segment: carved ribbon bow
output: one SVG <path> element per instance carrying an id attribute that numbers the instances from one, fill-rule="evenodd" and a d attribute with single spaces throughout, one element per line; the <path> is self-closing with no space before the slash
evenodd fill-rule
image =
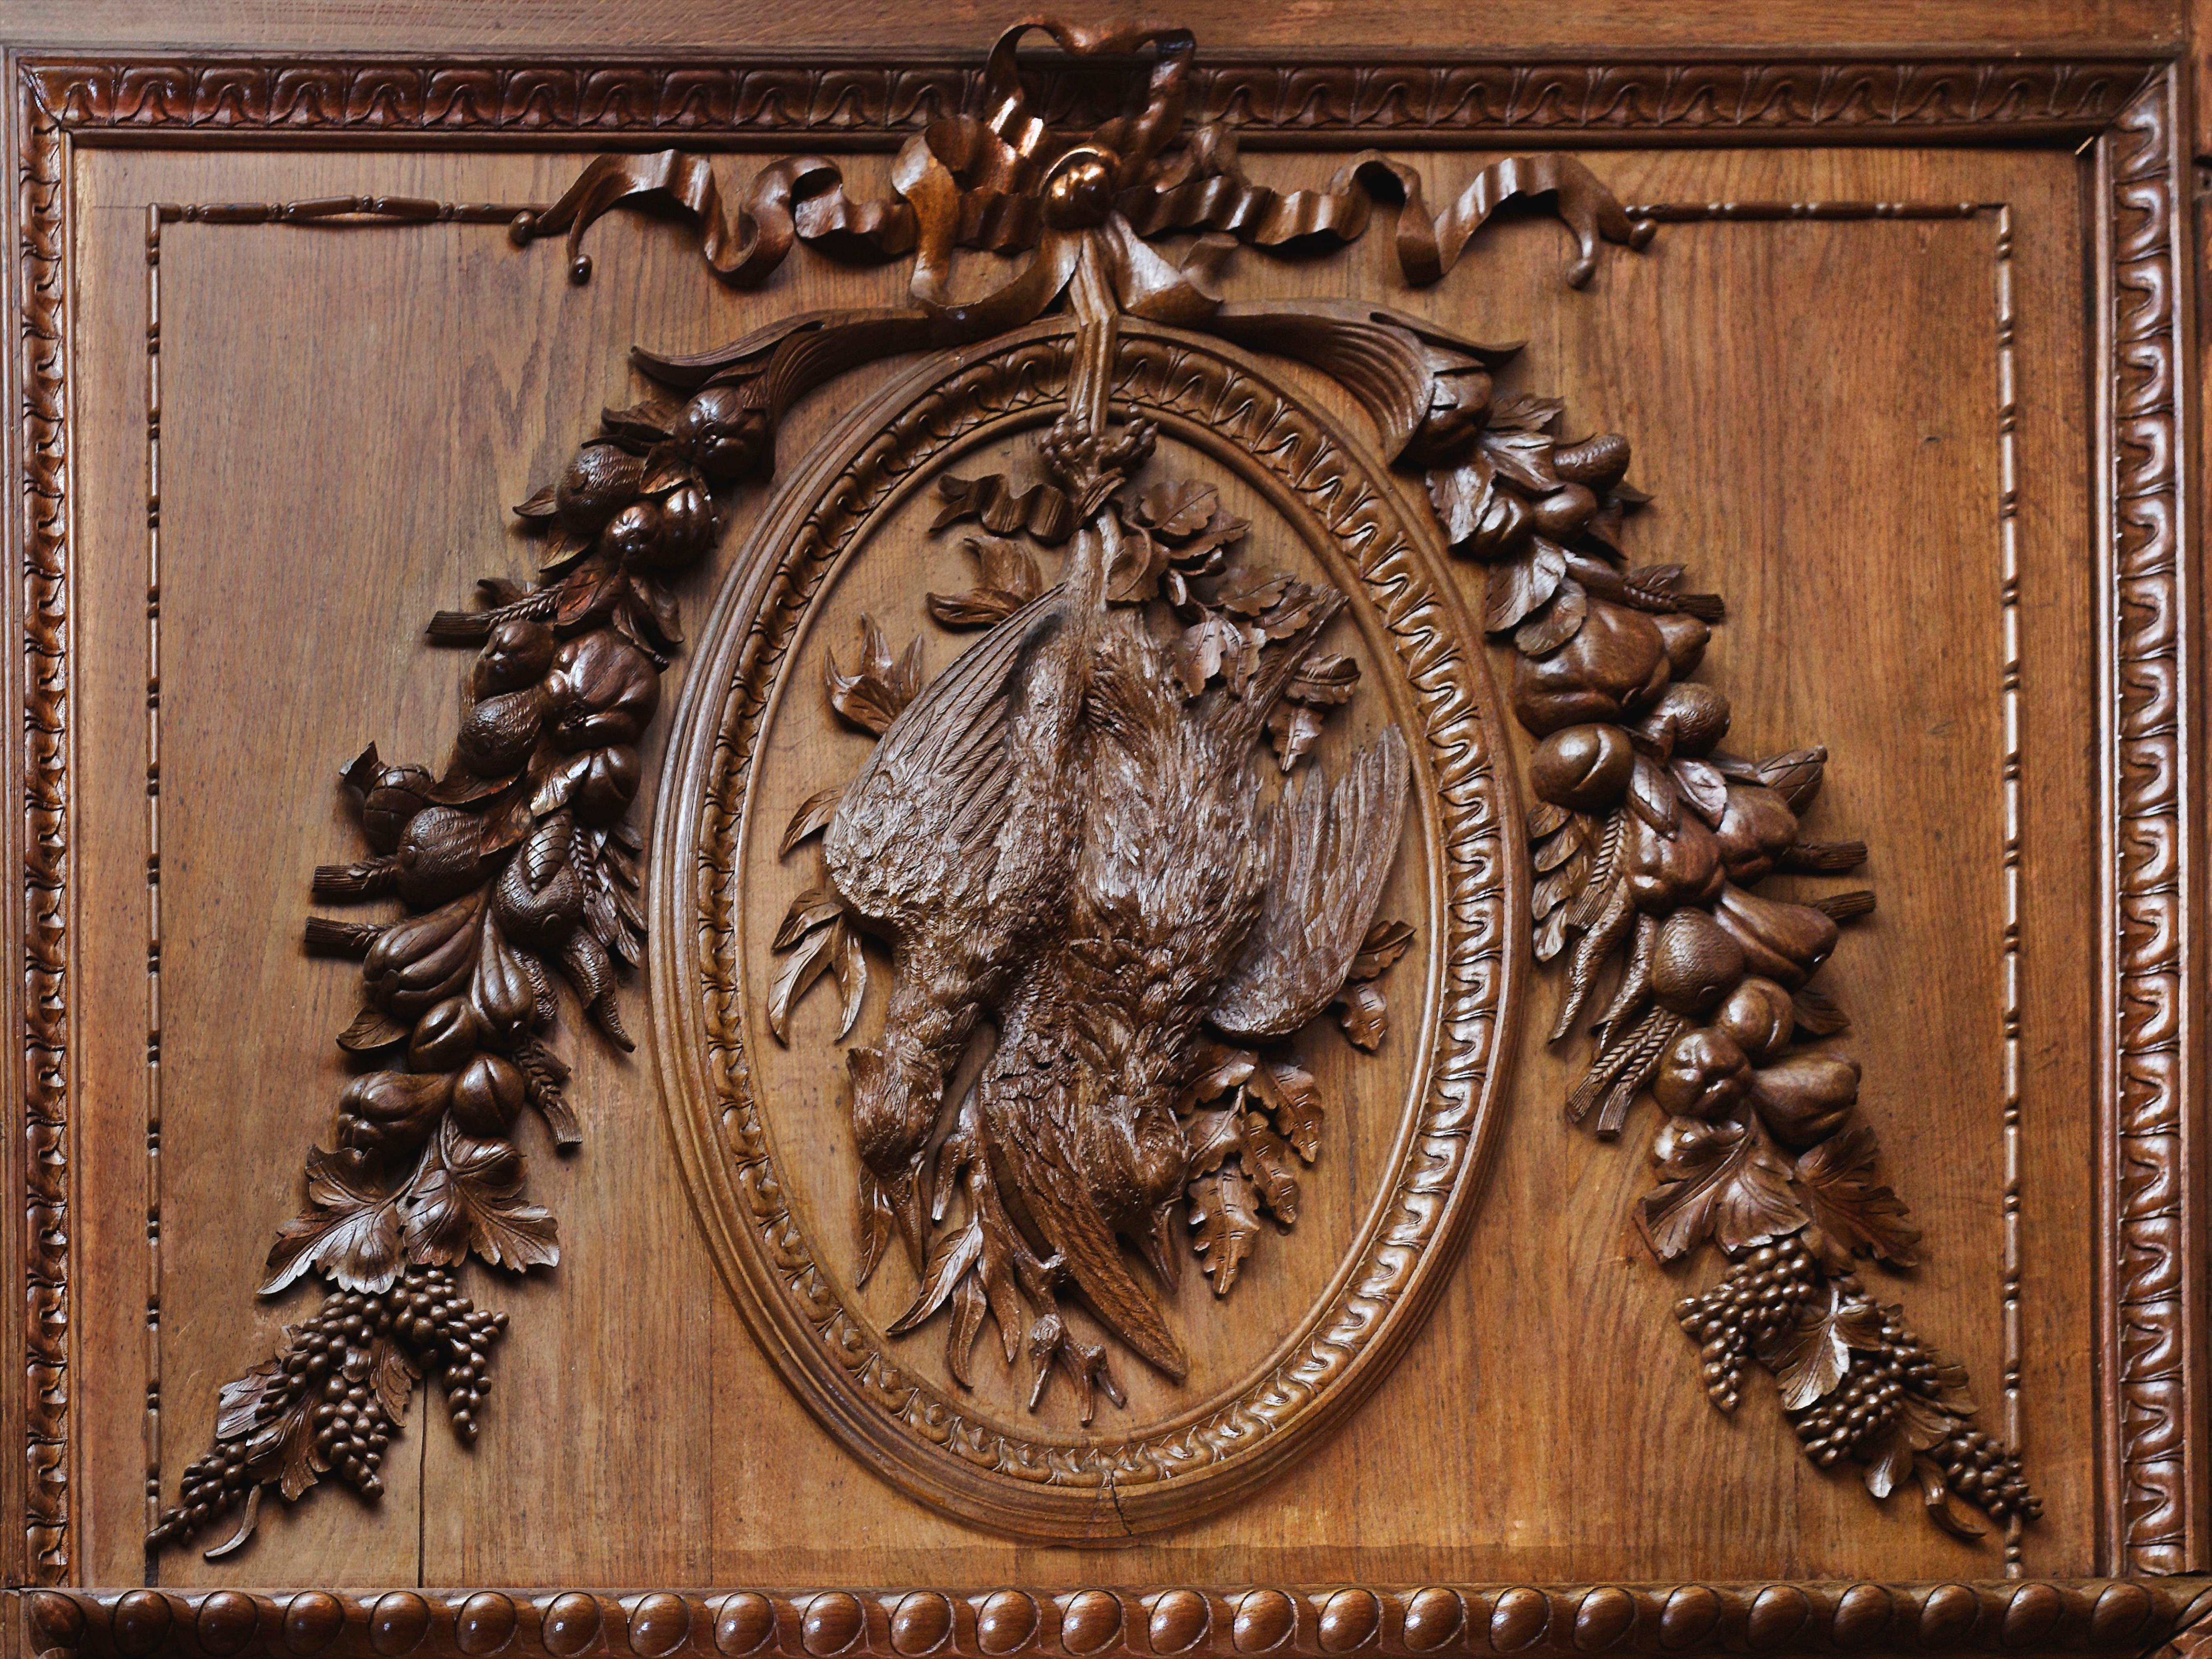
<path id="1" fill-rule="evenodd" d="M 1323 190 L 1280 191 L 1243 178 L 1226 127 L 1200 125 L 1172 158 L 1163 152 L 1182 135 L 1194 39 L 1188 31 L 1129 26 L 1095 30 L 1039 17 L 1013 26 L 995 42 L 983 70 L 982 113 L 939 117 L 904 144 L 892 166 L 894 197 L 854 201 L 836 163 L 817 155 L 768 166 L 727 216 L 708 156 L 677 151 L 599 157 L 550 210 L 516 221 L 518 240 L 567 230 L 574 277 L 589 277 L 580 238 L 592 222 L 616 207 L 648 196 L 671 202 L 697 225 L 702 254 L 716 276 L 735 287 L 757 284 L 802 240 L 847 258 L 884 260 L 912 254 L 911 295 L 939 343 L 969 341 L 1019 326 L 1042 314 L 1064 290 L 1089 252 L 1125 313 L 1186 327 L 1204 322 L 1219 306 L 1212 279 L 1238 242 L 1284 252 L 1346 244 L 1364 234 L 1377 201 L 1395 210 L 1398 260 L 1410 283 L 1434 283 L 1453 266 L 1472 235 L 1508 200 L 1549 194 L 1577 240 L 1568 282 L 1586 282 L 1601 240 L 1642 246 L 1650 235 L 1578 161 L 1557 154 L 1507 158 L 1485 169 L 1449 206 L 1431 216 L 1414 170 L 1375 151 L 1353 156 Z M 1018 44 L 1039 30 L 1078 58 L 1154 52 L 1142 107 L 1077 138 L 1060 135 L 1033 109 L 1017 62 Z M 953 296 L 954 256 L 960 249 L 1027 257 L 1016 271 L 972 298 Z M 1198 238 L 1179 265 L 1152 250 L 1146 239 L 1194 233 Z"/>

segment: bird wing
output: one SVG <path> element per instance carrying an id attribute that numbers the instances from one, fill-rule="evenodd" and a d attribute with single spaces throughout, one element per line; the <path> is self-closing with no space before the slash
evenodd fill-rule
<path id="1" fill-rule="evenodd" d="M 1331 793 L 1317 765 L 1303 783 L 1284 792 L 1270 813 L 1267 902 L 1208 1016 L 1213 1026 L 1231 1037 L 1256 1039 L 1289 1035 L 1325 1011 L 1340 989 L 1370 925 L 1398 842 L 1408 782 L 1409 763 L 1406 746 L 1395 727 L 1389 727 L 1355 762 Z"/>
<path id="2" fill-rule="evenodd" d="M 1074 1279 L 1094 1313 L 1136 1352 L 1177 1382 L 1188 1373 L 1188 1358 L 1152 1299 L 1129 1272 L 1117 1238 L 1077 1168 L 1075 1158 L 1047 1096 L 1060 1085 L 1046 1070 L 1036 1070 L 999 1079 L 997 1113 L 1002 1127 L 999 1142 L 1030 1217 Z M 1080 1063 L 1063 1055 L 1060 1065 Z"/>
<path id="3" fill-rule="evenodd" d="M 987 867 L 993 855 L 992 835 L 1006 808 L 1011 770 L 1006 738 L 1010 696 L 1031 634 L 1057 611 L 1062 590 L 1054 586 L 994 626 L 925 688 L 883 733 L 868 761 L 843 795 L 823 841 L 826 862 L 837 890 L 864 917 L 885 921 L 943 892 L 946 866 L 973 862 Z"/>

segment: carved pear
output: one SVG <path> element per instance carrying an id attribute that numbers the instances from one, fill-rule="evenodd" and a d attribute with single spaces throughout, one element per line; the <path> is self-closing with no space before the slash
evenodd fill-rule
<path id="1" fill-rule="evenodd" d="M 1754 1104 L 1776 1141 L 1793 1151 L 1805 1151 L 1838 1130 L 1856 1101 L 1861 1068 L 1857 1061 L 1844 1056 L 1808 1053 L 1756 1071 L 1752 1090 Z"/>

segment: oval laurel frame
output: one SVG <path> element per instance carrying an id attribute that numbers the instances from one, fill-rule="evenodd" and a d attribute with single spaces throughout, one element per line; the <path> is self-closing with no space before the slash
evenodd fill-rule
<path id="1" fill-rule="evenodd" d="M 1055 318 L 964 353 L 937 355 L 896 377 L 822 440 L 769 503 L 725 584 L 684 690 L 663 777 L 651 874 L 651 984 L 661 1088 L 687 1183 L 714 1257 L 755 1338 L 795 1393 L 845 1449 L 899 1489 L 970 1522 L 1030 1540 L 1108 1543 L 1194 1518 L 1254 1489 L 1347 1419 L 1419 1330 L 1466 1235 L 1494 1138 L 1511 1046 L 1528 895 L 1511 842 L 1518 825 L 1481 643 L 1445 579 L 1425 518 L 1408 514 L 1380 459 L 1239 351 L 1200 336 L 1124 319 L 1112 398 L 1244 474 L 1336 552 L 1327 562 L 1356 575 L 1405 672 L 1388 690 L 1416 757 L 1416 807 L 1428 817 L 1425 925 L 1437 933 L 1418 1017 L 1399 1022 L 1424 1042 L 1393 1152 L 1395 1172 L 1315 1310 L 1245 1380 L 1141 1437 L 1013 1435 L 969 1418 L 963 1400 L 908 1372 L 870 1323 L 851 1312 L 787 1206 L 745 1055 L 744 1003 L 758 975 L 734 939 L 735 891 L 756 748 L 782 685 L 789 647 L 825 577 L 874 521 L 966 449 L 1054 416 L 1064 404 L 1073 331 Z"/>

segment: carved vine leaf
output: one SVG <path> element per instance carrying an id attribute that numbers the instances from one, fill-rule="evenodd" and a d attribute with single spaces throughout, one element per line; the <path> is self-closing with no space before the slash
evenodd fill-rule
<path id="1" fill-rule="evenodd" d="M 1662 1261 L 1675 1260 L 1711 1238 L 1733 1254 L 1803 1226 L 1807 1217 L 1789 1186 L 1790 1168 L 1755 1118 L 1747 1123 L 1683 1123 L 1662 1146 L 1659 1159 L 1663 1182 L 1639 1201 L 1636 1222 L 1649 1247 Z"/>
<path id="2" fill-rule="evenodd" d="M 683 641 L 669 578 L 705 554 L 718 524 L 708 489 L 751 474 L 769 430 L 762 409 L 727 381 L 695 391 L 685 403 L 611 411 L 561 477 L 519 510 L 547 544 L 537 584 L 484 580 L 477 611 L 439 612 L 428 628 L 433 641 L 476 647 L 468 708 L 444 768 L 387 763 L 368 745 L 343 777 L 368 854 L 315 871 L 313 894 L 331 902 L 394 896 L 407 914 L 384 923 L 310 920 L 308 949 L 360 960 L 364 1006 L 339 1044 L 378 1063 L 344 1085 L 331 1145 L 307 1155 L 307 1210 L 279 1231 L 263 1293 L 278 1295 L 313 1273 L 332 1286 L 313 1316 L 287 1331 L 280 1353 L 222 1392 L 214 1448 L 188 1468 L 150 1542 L 180 1541 L 227 1513 L 238 1517 L 222 1553 L 251 1536 L 264 1485 L 293 1500 L 329 1473 L 371 1497 L 417 1380 L 436 1378 L 457 1434 L 474 1437 L 505 1315 L 477 1309 L 455 1277 L 469 1255 L 516 1273 L 558 1262 L 555 1218 L 522 1195 L 525 1164 L 510 1136 L 525 1106 L 538 1110 L 562 1148 L 581 1139 L 565 1089 L 569 1067 L 547 1042 L 562 1017 L 563 982 L 590 1023 L 627 1050 L 617 987 L 641 955 L 638 841 L 621 821 L 641 782 L 638 743 L 659 708 L 660 672 Z M 918 675 L 919 661 L 890 672 L 891 690 Z"/>
<path id="3" fill-rule="evenodd" d="M 1464 383 L 1434 403 L 1458 424 L 1442 440 L 1434 413 L 1405 452 L 1422 470 L 1438 522 L 1455 554 L 1486 565 L 1485 623 L 1513 653 L 1511 705 L 1534 740 L 1528 823 L 1535 955 L 1562 970 L 1554 1042 L 1588 1020 L 1594 1052 L 1568 1103 L 1569 1119 L 1615 1136 L 1647 1093 L 1667 1116 L 1653 1144 L 1659 1183 L 1638 1203 L 1635 1223 L 1656 1258 L 1673 1262 L 1711 1243 L 1731 1264 L 1719 1282 L 1677 1305 L 1677 1319 L 1700 1350 L 1701 1381 L 1717 1409 L 1734 1410 L 1747 1364 L 1771 1369 L 1804 1451 L 1820 1467 L 1855 1459 L 1877 1498 L 1917 1478 L 1939 1525 L 1972 1536 L 1944 1498 L 1958 1494 L 1998 1518 L 2033 1520 L 2040 1507 L 2012 1450 L 1978 1427 L 1961 1370 L 1923 1346 L 1896 1308 L 1879 1307 L 1855 1277 L 1857 1258 L 1910 1267 L 1919 1240 L 1896 1193 L 1877 1180 L 1875 1130 L 1857 1120 L 1859 1066 L 1843 1055 L 1802 1045 L 1848 1030 L 1844 1012 L 1811 981 L 1838 944 L 1838 925 L 1872 911 L 1872 894 L 1848 890 L 1802 903 L 1756 890 L 1772 872 L 1840 875 L 1865 860 L 1861 843 L 1810 840 L 1802 828 L 1825 779 L 1826 750 L 1811 746 L 1758 759 L 1728 753 L 1729 701 L 1693 678 L 1724 608 L 1717 596 L 1687 591 L 1681 566 L 1626 562 L 1630 515 L 1647 498 L 1625 483 L 1630 446 L 1615 434 L 1568 443 L 1554 436 L 1560 405 L 1520 392 L 1493 392 L 1486 404 Z"/>

